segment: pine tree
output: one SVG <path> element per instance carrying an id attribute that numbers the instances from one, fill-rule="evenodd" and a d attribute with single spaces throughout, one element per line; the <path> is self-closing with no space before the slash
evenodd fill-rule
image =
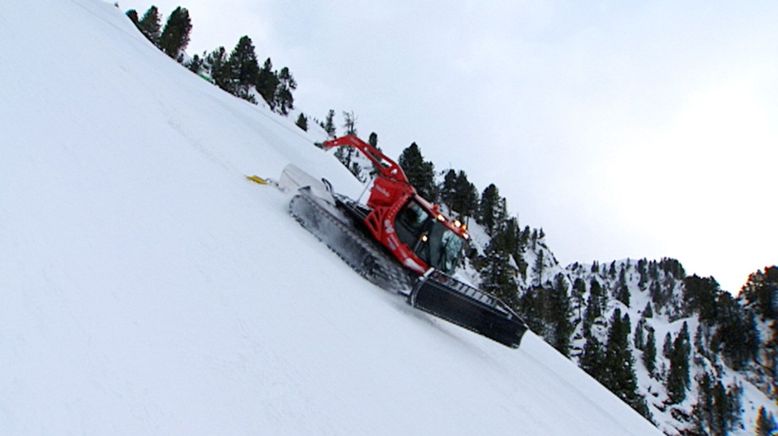
<path id="1" fill-rule="evenodd" d="M 694 348 L 697 353 L 702 356 L 707 356 L 708 354 L 705 348 L 704 339 L 703 325 L 701 322 L 697 327 L 694 337 Z"/>
<path id="2" fill-rule="evenodd" d="M 335 111 L 330 108 L 324 122 L 320 125 L 327 133 L 330 138 L 334 138 L 336 135 L 336 128 L 334 122 L 334 117 Z"/>
<path id="3" fill-rule="evenodd" d="M 335 157 L 354 174 L 357 178 L 361 180 L 361 168 L 357 162 L 353 161 L 354 154 L 358 153 L 355 149 L 350 147 L 346 148 L 341 147 L 336 150 Z M 356 122 L 356 115 L 352 112 L 343 111 L 345 135 L 357 135 Z"/>
<path id="4" fill-rule="evenodd" d="M 500 196 L 498 188 L 494 184 L 490 184 L 483 192 L 481 196 L 481 201 L 479 205 L 479 212 L 477 221 L 485 227 L 487 234 L 491 236 L 502 223 L 506 216 L 505 203 L 504 199 Z"/>
<path id="5" fill-rule="evenodd" d="M 517 310 L 525 320 L 530 330 L 543 337 L 544 341 L 548 342 L 551 338 L 549 329 L 545 320 L 545 306 L 546 294 L 545 290 L 541 288 L 533 287 L 522 294 L 520 298 L 520 302 Z"/>
<path id="6" fill-rule="evenodd" d="M 646 339 L 645 348 L 643 351 L 642 359 L 643 363 L 649 374 L 653 376 L 656 370 L 656 353 L 657 353 L 655 336 L 653 328 L 649 328 L 648 334 Z"/>
<path id="7" fill-rule="evenodd" d="M 699 434 L 721 434 L 715 432 L 714 429 L 716 422 L 714 415 L 715 410 L 712 392 L 712 379 L 708 373 L 704 372 L 701 376 L 697 377 L 697 400 L 692 409 L 692 415 L 695 432 Z"/>
<path id="8" fill-rule="evenodd" d="M 523 247 L 527 247 L 529 243 L 531 236 L 530 237 L 531 233 L 529 226 L 525 226 L 525 227 L 521 234 L 520 238 L 521 246 Z"/>
<path id="9" fill-rule="evenodd" d="M 138 27 L 141 31 L 153 44 L 158 45 L 160 36 L 161 20 L 159 12 L 157 7 L 152 5 L 146 12 L 138 23 Z"/>
<path id="10" fill-rule="evenodd" d="M 645 318 L 649 319 L 653 317 L 653 312 L 651 304 L 651 302 L 647 302 L 646 306 L 644 309 L 642 314 L 644 318 Z"/>
<path id="11" fill-rule="evenodd" d="M 171 13 L 159 39 L 159 46 L 162 51 L 172 58 L 178 60 L 179 56 L 185 49 L 188 45 L 192 26 L 188 10 L 184 8 L 178 7 Z"/>
<path id="12" fill-rule="evenodd" d="M 430 162 L 425 161 L 418 145 L 414 142 L 402 152 L 398 160 L 398 163 L 405 173 L 411 183 L 422 197 L 431 201 L 436 201 L 436 188 L 434 178 L 434 165 Z"/>
<path id="13" fill-rule="evenodd" d="M 528 265 L 524 259 L 522 254 L 521 233 L 518 221 L 518 218 L 513 217 L 505 220 L 502 232 L 504 236 L 505 245 L 504 249 L 510 254 L 519 269 L 521 275 L 526 278 L 526 272 Z"/>
<path id="14" fill-rule="evenodd" d="M 627 381 L 627 374 L 625 374 L 625 368 L 631 357 L 631 353 L 626 353 L 629 351 L 628 342 L 629 327 L 622 321 L 620 308 L 616 308 L 613 313 L 610 323 L 605 351 L 605 359 L 603 363 L 605 376 L 603 380 L 606 387 L 624 400 L 623 386 Z"/>
<path id="15" fill-rule="evenodd" d="M 646 323 L 645 318 L 641 318 L 638 322 L 636 326 L 633 338 L 633 343 L 636 349 L 641 350 L 645 350 L 646 340 L 645 335 Z"/>
<path id="16" fill-rule="evenodd" d="M 343 110 L 344 122 L 343 126 L 346 135 L 357 135 L 357 127 L 356 129 L 357 117 L 353 111 L 348 112 Z"/>
<path id="17" fill-rule="evenodd" d="M 616 296 L 616 299 L 621 302 L 627 307 L 630 307 L 630 293 L 628 287 L 624 284 L 618 285 Z"/>
<path id="18" fill-rule="evenodd" d="M 580 278 L 576 278 L 573 285 L 572 297 L 575 303 L 575 307 L 577 310 L 577 318 L 576 322 L 580 322 L 583 318 L 584 297 L 586 290 L 586 285 L 584 281 Z"/>
<path id="19" fill-rule="evenodd" d="M 227 62 L 227 66 L 229 73 L 229 82 L 227 90 L 234 95 L 245 100 L 256 103 L 252 90 L 257 80 L 259 72 L 259 68 L 254 46 L 252 40 L 247 36 L 242 36 L 239 41 L 231 53 Z"/>
<path id="20" fill-rule="evenodd" d="M 591 328 L 598 318 L 602 316 L 603 310 L 600 302 L 600 298 L 595 291 L 594 285 L 591 287 L 584 315 L 583 328 L 584 336 L 589 337 L 591 334 Z M 592 280 L 592 284 L 597 283 L 596 280 Z"/>
<path id="21" fill-rule="evenodd" d="M 518 307 L 518 298 L 517 294 L 518 284 L 515 278 L 514 272 L 510 265 L 509 254 L 504 251 L 501 247 L 501 242 L 499 237 L 494 237 L 486 247 L 482 266 L 480 270 L 481 286 L 485 291 L 496 296 L 514 308 Z"/>
<path id="22" fill-rule="evenodd" d="M 126 12 L 126 15 L 136 27 L 139 25 L 139 17 L 137 12 L 135 9 L 131 9 Z"/>
<path id="23" fill-rule="evenodd" d="M 227 55 L 224 47 L 219 47 L 205 57 L 204 65 L 209 72 L 212 80 L 220 88 L 229 92 L 228 90 L 230 86 L 230 70 L 227 61 Z"/>
<path id="24" fill-rule="evenodd" d="M 750 311 L 746 311 L 733 299 L 729 293 L 720 292 L 716 303 L 719 327 L 712 341 L 722 345 L 722 352 L 734 370 L 740 370 L 750 361 L 757 357 L 760 346 L 760 339 L 754 313 Z"/>
<path id="25" fill-rule="evenodd" d="M 622 318 L 620 309 L 615 308 L 611 321 L 603 364 L 603 384 L 640 414 L 651 421 L 651 415 L 645 400 L 639 392 L 636 374 L 634 368 L 634 358 L 628 339 L 631 329 L 629 317 L 626 313 Z"/>
<path id="26" fill-rule="evenodd" d="M 672 341 L 671 334 L 668 332 L 665 337 L 662 350 L 663 354 L 664 357 L 669 359 L 671 357 L 672 353 Z"/>
<path id="27" fill-rule="evenodd" d="M 646 290 L 646 286 L 648 281 L 647 260 L 645 259 L 639 259 L 637 265 L 637 269 L 639 276 L 639 280 L 638 287 L 642 290 Z"/>
<path id="28" fill-rule="evenodd" d="M 301 112 L 298 117 L 296 124 L 298 127 L 304 131 L 308 131 L 308 121 L 306 116 Z"/>
<path id="29" fill-rule="evenodd" d="M 200 74 L 201 71 L 203 67 L 203 59 L 201 58 L 196 54 L 195 54 L 190 62 L 187 66 L 187 68 L 191 71 L 196 74 Z"/>
<path id="30" fill-rule="evenodd" d="M 274 106 L 281 115 L 288 115 L 289 111 L 294 108 L 294 99 L 292 91 L 296 90 L 297 84 L 288 68 L 287 67 L 283 67 L 277 76 L 278 84 L 275 91 L 274 99 L 275 103 Z"/>
<path id="31" fill-rule="evenodd" d="M 568 286 L 567 282 L 562 274 L 558 274 L 555 278 L 555 283 L 554 288 L 549 297 L 548 308 L 549 316 L 553 329 L 553 340 L 551 345 L 566 357 L 569 357 L 571 344 L 571 337 L 575 327 L 570 320 L 572 311 L 568 291 Z"/>
<path id="32" fill-rule="evenodd" d="M 271 59 L 267 58 L 264 63 L 257 76 L 255 86 L 259 93 L 273 111 L 277 102 L 275 97 L 280 83 L 278 76 L 273 70 L 273 65 Z M 332 118 L 328 118 L 331 124 L 333 133 L 329 136 L 334 137 L 335 128 Z M 334 110 L 331 110 L 331 117 L 334 117 Z M 325 126 L 325 131 L 329 132 Z"/>
<path id="33" fill-rule="evenodd" d="M 726 408 L 728 429 L 733 430 L 742 423 L 742 398 L 743 388 L 737 381 L 734 385 L 728 387 L 727 392 L 727 406 Z"/>
<path id="34" fill-rule="evenodd" d="M 681 330 L 673 343 L 670 359 L 670 368 L 666 383 L 668 398 L 671 404 L 677 404 L 683 401 L 686 396 L 686 391 L 689 386 L 690 381 L 689 368 L 689 360 L 691 348 L 687 324 L 684 322 Z"/>
<path id="35" fill-rule="evenodd" d="M 663 293 L 661 285 L 658 281 L 652 281 L 649 287 L 649 292 L 651 299 L 651 301 L 658 312 L 661 313 L 661 310 L 665 305 L 667 301 L 667 297 Z"/>
<path id="36" fill-rule="evenodd" d="M 778 319 L 778 266 L 772 266 L 750 274 L 746 283 L 741 290 L 741 296 L 744 297 L 749 305 L 755 308 L 761 317 L 766 320 L 774 320 Z"/>
<path id="37" fill-rule="evenodd" d="M 601 283 L 596 278 L 592 278 L 590 285 L 590 292 L 593 296 L 594 301 L 598 304 L 600 313 L 604 313 L 607 306 L 608 297 L 606 293 L 603 289 Z"/>
<path id="38" fill-rule="evenodd" d="M 659 263 L 659 268 L 666 272 L 670 276 L 674 278 L 679 280 L 685 278 L 686 274 L 682 265 L 678 260 L 670 258 L 662 258 Z"/>
<path id="39" fill-rule="evenodd" d="M 686 313 L 698 312 L 701 321 L 709 323 L 714 322 L 717 316 L 716 297 L 720 292 L 719 285 L 713 277 L 701 278 L 695 275 L 684 278 L 684 300 L 686 307 Z"/>
<path id="40" fill-rule="evenodd" d="M 463 217 L 475 217 L 476 215 L 479 202 L 479 194 L 474 184 L 469 181 L 465 172 L 460 170 L 457 174 L 456 180 L 454 186 L 454 197 L 451 206 L 453 210 L 457 212 Z"/>
<path id="41" fill-rule="evenodd" d="M 693 429 L 697 434 L 726 435 L 737 426 L 740 421 L 740 393 L 737 387 L 727 390 L 721 382 L 705 372 L 697 378 L 697 400 L 692 409 Z"/>
<path id="42" fill-rule="evenodd" d="M 455 200 L 456 188 L 456 183 L 457 175 L 456 170 L 450 169 L 445 173 L 444 178 L 439 190 L 442 203 L 446 204 L 450 209 L 455 210 L 453 206 Z"/>
<path id="43" fill-rule="evenodd" d="M 542 281 L 542 277 L 544 269 L 544 252 L 540 250 L 537 254 L 534 266 L 533 267 L 533 274 L 535 275 L 536 281 L 535 285 L 540 286 Z"/>
<path id="44" fill-rule="evenodd" d="M 591 376 L 597 380 L 601 380 L 604 369 L 602 365 L 604 359 L 602 347 L 600 343 L 594 335 L 588 335 L 587 337 L 579 363 L 579 366 Z"/>
<path id="45" fill-rule="evenodd" d="M 381 150 L 380 149 L 378 145 L 378 136 L 376 132 L 371 132 L 368 139 L 368 144 L 369 144 L 377 149 Z"/>
<path id="46" fill-rule="evenodd" d="M 719 379 L 713 387 L 713 403 L 714 401 L 713 413 L 714 421 L 711 426 L 714 434 L 727 434 L 730 427 L 729 416 L 729 400 L 726 389 L 721 381 Z"/>

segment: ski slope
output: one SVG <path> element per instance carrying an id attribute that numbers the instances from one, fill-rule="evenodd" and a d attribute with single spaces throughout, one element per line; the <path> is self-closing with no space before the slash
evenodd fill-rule
<path id="1" fill-rule="evenodd" d="M 148 43 L 118 8 L 98 0 L 8 0 L 0 10 L 0 39 L 4 52 L 0 73 L 0 308 L 0 435 L 278 434 L 379 435 L 416 434 L 645 435 L 660 432 L 533 334 L 527 334 L 520 350 L 512 350 L 409 308 L 404 302 L 360 278 L 286 214 L 289 194 L 245 181 L 246 173 L 277 177 L 288 162 L 329 179 L 340 192 L 357 196 L 362 187 L 334 158 L 310 145 L 314 142 L 289 121 L 230 96 L 178 65 Z"/>

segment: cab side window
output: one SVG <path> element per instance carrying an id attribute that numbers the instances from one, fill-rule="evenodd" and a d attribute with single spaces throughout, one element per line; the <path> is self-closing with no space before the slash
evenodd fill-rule
<path id="1" fill-rule="evenodd" d="M 415 202 L 412 201 L 398 213 L 396 229 L 399 237 L 401 241 L 410 247 L 414 247 L 422 233 L 429 216 L 423 208 Z"/>

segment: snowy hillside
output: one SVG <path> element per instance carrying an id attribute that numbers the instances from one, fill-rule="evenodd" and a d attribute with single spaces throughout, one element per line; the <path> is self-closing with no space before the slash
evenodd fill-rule
<path id="1" fill-rule="evenodd" d="M 683 305 L 683 267 L 669 259 L 658 263 L 626 260 L 604 265 L 573 265 L 567 269 L 573 279 L 581 279 L 588 285 L 594 281 L 601 283 L 605 294 L 617 295 L 620 287 L 629 291 L 629 297 L 625 303 L 614 297 L 607 305 L 607 309 L 600 321 L 595 321 L 593 328 L 601 341 L 605 342 L 605 329 L 601 322 L 611 318 L 616 309 L 631 319 L 630 343 L 635 355 L 635 366 L 641 391 L 646 398 L 650 410 L 660 428 L 671 435 L 691 426 L 688 414 L 700 400 L 699 381 L 706 373 L 721 381 L 723 386 L 734 400 L 731 405 L 740 421 L 735 427 L 733 434 L 752 434 L 760 407 L 765 407 L 769 411 L 775 411 L 775 404 L 763 393 L 750 383 L 747 371 L 738 372 L 733 370 L 721 356 L 708 349 L 715 330 L 702 324 L 698 316 L 683 316 L 680 309 Z M 684 400 L 677 404 L 671 404 L 665 381 L 671 369 L 671 359 L 663 354 L 663 341 L 667 337 L 677 339 L 685 327 L 691 348 L 689 390 Z M 648 369 L 642 359 L 649 332 L 654 337 L 657 350 L 655 369 Z M 576 334 L 578 351 L 586 347 L 580 325 Z M 661 306 L 656 305 L 657 299 L 663 297 L 667 302 Z M 641 275 L 641 269 L 653 272 Z M 761 338 L 768 339 L 769 335 L 763 334 Z"/>
<path id="2" fill-rule="evenodd" d="M 537 337 L 528 333 L 520 350 L 512 350 L 425 315 L 361 279 L 287 215 L 288 194 L 246 182 L 245 173 L 276 177 L 287 162 L 328 177 L 341 192 L 356 195 L 361 187 L 333 157 L 322 152 L 288 120 L 226 94 L 183 68 L 150 45 L 114 5 L 94 0 L 10 0 L 0 11 L 0 38 L 5 52 L 0 75 L 0 296 L 0 434 L 490 434 L 658 434 L 650 424 Z"/>
<path id="3" fill-rule="evenodd" d="M 734 332 L 725 331 L 718 321 L 703 322 L 701 314 L 695 309 L 690 313 L 689 302 L 684 300 L 687 275 L 680 263 L 672 259 L 653 261 L 628 259 L 606 263 L 560 265 L 542 238 L 533 239 L 523 253 L 524 260 L 531 266 L 520 287 L 522 295 L 557 292 L 559 282 L 567 290 L 570 303 L 569 317 L 572 325 L 570 352 L 571 358 L 583 366 L 589 337 L 594 337 L 605 348 L 616 311 L 629 320 L 628 350 L 633 355 L 638 392 L 645 400 L 648 411 L 659 428 L 667 434 L 685 434 L 696 426 L 694 412 L 712 391 L 726 393 L 731 430 L 711 433 L 754 434 L 760 408 L 775 416 L 778 412 L 778 404 L 767 395 L 775 395 L 775 380 L 771 373 L 770 343 L 776 341 L 769 322 L 756 317 L 756 327 L 761 344 L 759 362 L 744 359 L 736 369 L 725 351 L 732 346 Z M 685 327 L 687 336 L 689 380 L 685 396 L 681 401 L 671 399 L 667 381 L 672 368 L 672 359 L 663 352 L 664 342 L 678 339 Z M 644 356 L 650 341 L 657 348 L 652 369 L 646 366 Z M 729 310 L 721 299 L 717 299 L 713 307 L 720 317 Z M 602 313 L 589 318 L 588 309 L 602 303 Z M 702 391 L 700 383 L 709 376 L 712 384 L 707 393 Z M 591 323 L 591 333 L 586 332 L 587 318 Z M 596 285 L 598 298 L 591 299 Z M 547 337 L 553 337 L 553 331 L 546 331 Z M 734 305 L 742 303 L 730 298 Z M 730 295 L 723 291 L 721 297 Z"/>

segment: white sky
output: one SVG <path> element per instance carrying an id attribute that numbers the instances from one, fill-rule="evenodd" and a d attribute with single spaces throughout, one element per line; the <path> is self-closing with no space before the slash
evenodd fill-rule
<path id="1" fill-rule="evenodd" d="M 730 2 L 718 1 L 596 2 L 554 1 L 328 1 L 288 2 L 277 0 L 161 0 L 154 2 L 166 16 L 178 5 L 188 8 L 193 22 L 190 55 L 223 46 L 231 50 L 242 35 L 251 36 L 261 60 L 271 56 L 276 67 L 289 66 L 300 86 L 295 95 L 297 107 L 321 120 L 329 109 L 355 111 L 362 137 L 375 130 L 385 151 L 395 157 L 414 140 L 439 169 L 464 169 L 480 189 L 494 181 L 523 225 L 543 227 L 560 262 L 669 257 L 680 259 L 690 273 L 716 277 L 724 289 L 737 292 L 750 272 L 778 262 L 778 177 L 774 174 L 778 159 L 778 8 L 775 1 Z M 136 8 L 141 16 L 151 3 L 134 0 L 120 0 L 122 10 Z"/>

